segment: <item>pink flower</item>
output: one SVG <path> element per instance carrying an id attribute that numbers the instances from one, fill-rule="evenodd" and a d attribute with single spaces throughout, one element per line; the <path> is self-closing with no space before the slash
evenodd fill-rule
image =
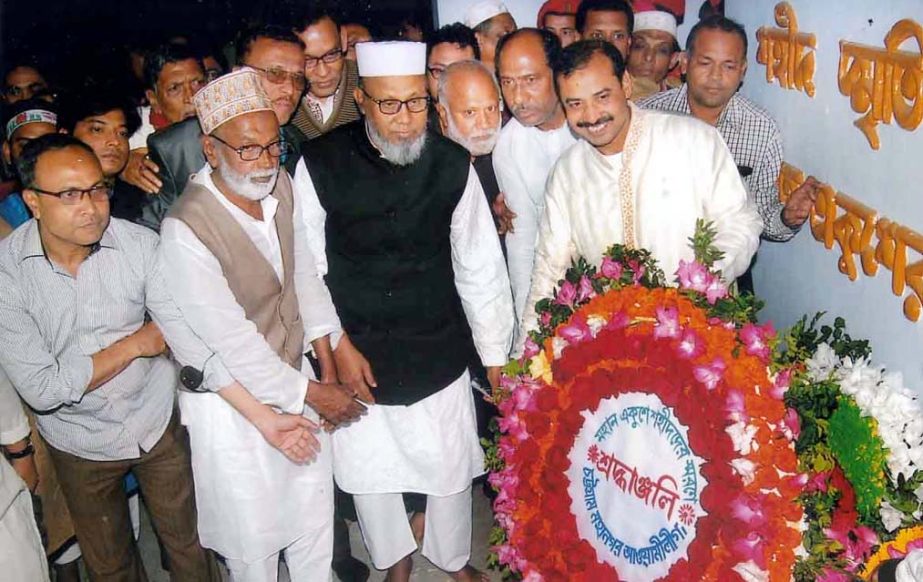
<path id="1" fill-rule="evenodd" d="M 829 567 L 825 567 L 821 575 L 816 580 L 816 582 L 850 582 L 851 578 L 846 574 L 837 570 L 835 570 Z"/>
<path id="2" fill-rule="evenodd" d="M 539 346 L 537 345 L 531 337 L 527 337 L 524 344 L 524 348 L 523 357 L 527 360 L 531 359 L 533 356 L 537 355 L 540 350 Z"/>
<path id="3" fill-rule="evenodd" d="M 506 491 L 508 492 L 515 488 L 519 483 L 519 478 L 516 472 L 506 467 L 504 470 L 497 472 L 490 473 L 488 477 L 488 482 L 498 491 Z"/>
<path id="4" fill-rule="evenodd" d="M 716 358 L 711 364 L 697 366 L 693 370 L 694 377 L 700 382 L 704 384 L 709 390 L 713 390 L 721 380 L 726 367 L 724 363 L 720 358 Z"/>
<path id="5" fill-rule="evenodd" d="M 799 473 L 792 476 L 787 477 L 786 479 L 791 487 L 798 489 L 804 489 L 809 481 L 809 476 L 805 473 Z"/>
<path id="6" fill-rule="evenodd" d="M 705 292 L 708 303 L 713 305 L 720 299 L 722 299 L 728 296 L 728 289 L 727 287 L 719 276 L 709 274 Z"/>
<path id="7" fill-rule="evenodd" d="M 498 446 L 498 450 L 500 457 L 505 461 L 503 462 L 509 463 L 513 456 L 516 450 L 515 444 L 513 443 L 511 439 L 505 438 L 501 438 Z"/>
<path id="8" fill-rule="evenodd" d="M 640 280 L 644 275 L 646 271 L 646 267 L 635 260 L 629 260 L 628 262 L 629 268 L 633 270 L 632 283 L 635 285 L 639 284 Z"/>
<path id="9" fill-rule="evenodd" d="M 569 281 L 565 279 L 558 292 L 554 302 L 559 305 L 570 307 L 572 308 L 577 295 L 577 290 L 575 285 Z"/>
<path id="10" fill-rule="evenodd" d="M 592 339 L 592 335 L 591 331 L 583 317 L 577 315 L 570 323 L 559 330 L 559 335 L 571 345 Z"/>
<path id="11" fill-rule="evenodd" d="M 765 555 L 766 543 L 760 535 L 755 532 L 750 532 L 746 537 L 736 540 L 732 545 L 732 551 L 741 558 L 741 562 L 752 561 L 761 569 L 766 570 L 766 557 Z"/>
<path id="12" fill-rule="evenodd" d="M 918 539 L 908 543 L 905 552 L 900 551 L 893 546 L 889 546 L 888 551 L 890 559 L 894 559 L 903 558 L 913 550 L 923 550 L 923 539 Z"/>
<path id="13" fill-rule="evenodd" d="M 538 409 L 535 401 L 535 390 L 533 385 L 522 383 L 513 391 L 510 400 L 512 402 L 514 411 L 534 411 Z"/>
<path id="14" fill-rule="evenodd" d="M 623 268 L 621 263 L 615 261 L 608 256 L 603 259 L 600 268 L 600 273 L 605 277 L 617 281 L 621 278 Z"/>
<path id="15" fill-rule="evenodd" d="M 846 560 L 848 565 L 847 569 L 851 572 L 855 571 L 869 556 L 873 547 L 879 543 L 877 534 L 871 529 L 866 526 L 859 526 L 849 530 L 836 530 L 832 528 L 825 528 L 823 531 L 828 538 L 839 543 L 845 550 L 843 556 Z"/>
<path id="16" fill-rule="evenodd" d="M 681 260 L 676 274 L 679 281 L 679 285 L 681 289 L 688 289 L 702 293 L 706 292 L 709 276 L 707 268 L 702 264 L 696 261 L 688 261 Z"/>
<path id="17" fill-rule="evenodd" d="M 540 316 L 540 324 L 545 327 L 550 326 L 552 318 L 551 312 L 547 311 L 543 311 Z"/>
<path id="18" fill-rule="evenodd" d="M 657 307 L 656 312 L 657 324 L 654 328 L 653 333 L 654 337 L 659 339 L 664 338 L 676 338 L 680 337 L 681 331 L 678 318 L 678 309 L 669 307 Z"/>
<path id="19" fill-rule="evenodd" d="M 757 326 L 751 323 L 746 323 L 740 331 L 739 337 L 744 344 L 746 353 L 757 357 L 764 361 L 768 361 L 771 354 L 770 341 L 775 335 L 775 331 L 771 323 L 768 323 L 763 326 Z"/>
<path id="20" fill-rule="evenodd" d="M 758 499 L 746 495 L 742 495 L 731 503 L 730 509 L 733 516 L 738 520 L 742 521 L 755 530 L 761 527 L 766 523 L 767 519 L 762 506 Z"/>
<path id="21" fill-rule="evenodd" d="M 791 434 L 791 440 L 798 440 L 800 433 L 800 419 L 796 410 L 789 408 L 787 410 L 783 420 L 784 425 Z"/>
<path id="22" fill-rule="evenodd" d="M 628 326 L 630 322 L 628 315 L 624 311 L 619 311 L 611 316 L 611 317 L 604 327 L 607 330 L 615 330 L 622 329 Z"/>
<path id="23" fill-rule="evenodd" d="M 508 565 L 514 572 L 520 572 L 525 566 L 527 562 L 523 559 L 518 550 L 509 544 L 505 544 L 493 548 L 497 555 L 500 563 Z"/>
<path id="24" fill-rule="evenodd" d="M 738 390 L 729 390 L 728 396 L 725 410 L 729 413 L 729 419 L 730 419 L 736 422 L 746 422 L 749 418 L 746 412 L 745 400 L 743 394 Z"/>
<path id="25" fill-rule="evenodd" d="M 581 278 L 578 284 L 576 302 L 581 303 L 597 295 L 588 277 L 584 275 Z"/>
<path id="26" fill-rule="evenodd" d="M 693 330 L 689 329 L 684 331 L 677 348 L 681 357 L 685 359 L 692 359 L 696 358 L 704 352 L 704 347 L 703 343 Z"/>
<path id="27" fill-rule="evenodd" d="M 544 579 L 541 574 L 534 570 L 530 570 L 522 579 L 522 582 L 544 582 Z"/>
<path id="28" fill-rule="evenodd" d="M 773 386 L 769 392 L 770 396 L 778 400 L 782 400 L 785 394 L 791 386 L 792 368 L 787 368 L 778 372 L 774 380 Z"/>
<path id="29" fill-rule="evenodd" d="M 509 435 L 515 440 L 521 442 L 528 438 L 529 435 L 526 429 L 525 423 L 515 412 L 512 415 L 499 418 L 499 427 L 502 432 Z"/>
<path id="30" fill-rule="evenodd" d="M 831 471 L 823 471 L 818 473 L 817 473 L 810 477 L 805 486 L 805 492 L 817 492 L 826 493 L 828 490 L 828 484 Z"/>

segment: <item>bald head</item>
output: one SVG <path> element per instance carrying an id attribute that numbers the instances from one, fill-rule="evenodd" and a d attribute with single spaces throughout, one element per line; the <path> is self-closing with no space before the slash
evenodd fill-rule
<path id="1" fill-rule="evenodd" d="M 474 60 L 458 61 L 448 66 L 440 77 L 438 88 L 438 100 L 450 99 L 454 95 L 474 91 L 494 96 L 499 102 L 500 96 L 500 89 L 495 77 L 484 63 Z"/>
<path id="2" fill-rule="evenodd" d="M 501 124 L 501 103 L 499 87 L 494 77 L 486 66 L 478 61 L 462 61 L 448 66 L 440 78 L 438 93 L 439 97 L 437 108 L 440 118 L 440 125 L 444 134 L 467 149 L 472 156 L 480 156 L 490 154 L 496 142 Z"/>

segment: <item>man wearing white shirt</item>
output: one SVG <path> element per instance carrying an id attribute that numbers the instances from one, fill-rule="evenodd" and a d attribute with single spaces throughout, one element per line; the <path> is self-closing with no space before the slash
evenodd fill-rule
<path id="1" fill-rule="evenodd" d="M 507 205 L 515 217 L 512 230 L 506 234 L 507 257 L 517 322 L 521 320 L 526 308 L 526 300 L 530 287 L 534 252 L 539 223 L 545 204 L 545 187 L 548 174 L 562 152 L 575 143 L 576 139 L 568 126 L 560 103 L 555 93 L 552 66 L 560 51 L 560 42 L 551 32 L 534 29 L 522 29 L 502 39 L 497 49 L 497 70 L 504 101 L 514 117 L 502 130 L 493 154 L 493 163 L 500 191 L 504 193 Z"/>
<path id="2" fill-rule="evenodd" d="M 715 246 L 725 254 L 715 265 L 729 282 L 746 270 L 757 247 L 762 226 L 758 213 L 749 199 L 731 155 L 716 129 L 689 117 L 641 110 L 628 102 L 633 87 L 620 52 L 607 42 L 596 40 L 577 42 L 563 51 L 555 70 L 555 79 L 569 125 L 585 139 L 562 155 L 549 176 L 547 191 L 547 203 L 539 234 L 529 305 L 549 296 L 570 265 L 578 256 L 598 265 L 606 249 L 615 243 L 650 250 L 668 277 L 676 271 L 680 260 L 693 260 L 689 239 L 695 232 L 697 218 L 711 221 L 716 231 Z M 525 333 L 537 328 L 535 312 L 527 310 L 523 324 Z"/>
<path id="3" fill-rule="evenodd" d="M 224 555 L 233 581 L 275 581 L 280 552 L 284 552 L 292 581 L 329 580 L 331 576 L 333 490 L 329 436 L 323 433 L 312 435 L 301 429 L 310 425 L 301 416 L 333 425 L 358 419 L 363 410 L 353 391 L 336 383 L 318 384 L 302 354 L 313 348 L 328 379 L 335 378 L 329 336 L 341 328 L 326 288 L 317 276 L 300 222 L 292 220 L 298 207 L 287 173 L 279 171 L 279 158 L 286 148 L 280 141 L 278 123 L 255 70 L 244 68 L 213 81 L 195 96 L 196 111 L 206 136 L 203 145 L 208 165 L 195 174 L 163 223 L 161 253 L 165 280 L 185 320 L 214 354 L 203 361 L 176 349 L 179 361 L 202 369 L 213 358 L 227 371 L 231 378 L 206 383 L 205 388 L 219 393 L 181 391 L 180 406 L 189 431 L 199 511 L 199 531 L 203 544 Z M 270 414 L 269 419 L 293 418 L 286 437 L 264 431 L 262 418 L 250 415 L 254 397 L 259 411 L 269 406 L 285 414 Z M 226 398 L 227 390 L 243 391 L 245 406 Z M 187 371 L 186 388 L 197 390 Z M 349 349 L 344 336 L 337 349 Z"/>
<path id="4" fill-rule="evenodd" d="M 335 478 L 342 489 L 353 494 L 364 539 L 376 569 L 389 569 L 388 580 L 408 581 L 416 545 L 400 495 L 409 491 L 428 495 L 422 554 L 457 580 L 475 580 L 480 574 L 470 566 L 472 478 L 484 473 L 483 456 L 476 434 L 474 407 L 467 366 L 474 347 L 495 387 L 510 346 L 513 318 L 511 301 L 497 233 L 479 180 L 464 148 L 426 129 L 428 101 L 425 73 L 425 44 L 398 42 L 357 44 L 360 85 L 355 95 L 366 122 L 347 125 L 307 144 L 295 174 L 295 188 L 302 201 L 311 244 L 345 330 L 371 365 L 376 379 L 375 403 L 361 421 L 333 432 Z"/>

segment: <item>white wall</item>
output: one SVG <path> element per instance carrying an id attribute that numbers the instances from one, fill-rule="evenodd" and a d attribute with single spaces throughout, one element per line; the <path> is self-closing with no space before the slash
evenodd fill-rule
<path id="1" fill-rule="evenodd" d="M 761 25 L 774 25 L 773 8 L 777 0 L 726 0 L 726 14 L 745 25 L 750 40 L 749 67 L 743 93 L 770 111 L 779 124 L 784 137 L 786 160 L 895 221 L 923 233 L 923 128 L 911 133 L 894 124 L 877 126 L 882 148 L 873 152 L 863 134 L 852 123 L 860 115 L 851 110 L 848 97 L 841 95 L 836 87 L 840 39 L 882 47 L 884 36 L 898 19 L 911 18 L 923 23 L 923 4 L 920 0 L 848 1 L 789 0 L 798 18 L 799 30 L 817 34 L 816 96 L 812 99 L 804 93 L 765 83 L 765 68 L 755 62 L 755 32 Z M 852 282 L 837 270 L 838 246 L 828 251 L 805 230 L 787 244 L 762 243 L 755 275 L 756 290 L 767 299 L 768 306 L 763 315 L 779 327 L 791 325 L 801 314 L 822 310 L 845 317 L 852 336 L 871 339 L 874 358 L 892 369 L 904 372 L 905 382 L 923 396 L 923 322 L 913 323 L 903 317 L 902 300 L 890 291 L 890 271 L 880 268 L 876 277 L 865 277 L 860 268 L 857 280 Z M 915 44 L 906 43 L 903 49 L 919 51 Z M 909 261 L 919 258 L 913 253 L 907 253 Z"/>
<path id="2" fill-rule="evenodd" d="M 535 27 L 538 10 L 545 0 L 503 0 L 519 27 Z M 464 16 L 467 8 L 479 0 L 435 0 L 438 12 L 438 26 L 456 22 L 464 22 Z"/>

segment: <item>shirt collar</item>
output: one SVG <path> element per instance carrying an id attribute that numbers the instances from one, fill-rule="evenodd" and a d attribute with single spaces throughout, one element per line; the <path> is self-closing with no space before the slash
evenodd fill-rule
<path id="1" fill-rule="evenodd" d="M 740 118 L 739 97 L 739 93 L 735 92 L 719 116 L 717 123 L 717 127 L 726 127 L 732 129 L 738 125 Z M 677 94 L 676 100 L 676 104 L 679 105 L 679 110 L 688 115 L 692 115 L 688 100 L 687 83 L 684 83 Z"/>
<path id="2" fill-rule="evenodd" d="M 20 262 L 24 261 L 29 258 L 42 257 L 50 261 L 47 256 L 40 234 L 39 225 L 39 221 L 35 219 L 31 219 L 28 224 L 24 239 L 23 246 L 20 253 Z M 111 216 L 110 222 L 104 231 L 100 240 L 92 246 L 88 256 L 91 256 L 103 248 L 118 250 L 119 248 L 116 238 L 111 232 Z"/>

